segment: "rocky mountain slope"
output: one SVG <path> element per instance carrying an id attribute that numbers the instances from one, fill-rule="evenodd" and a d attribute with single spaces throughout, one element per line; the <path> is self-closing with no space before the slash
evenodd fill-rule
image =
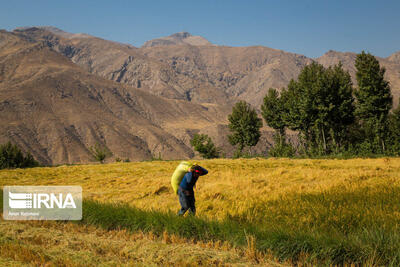
<path id="1" fill-rule="evenodd" d="M 191 130 L 195 131 L 203 127 L 214 126 L 225 122 L 228 109 L 212 104 L 202 105 L 180 100 L 168 99 L 148 93 L 145 86 L 140 89 L 104 79 L 88 73 L 64 56 L 48 47 L 46 43 L 34 41 L 18 34 L 1 31 L 0 36 L 0 125 L 0 144 L 10 140 L 29 151 L 41 162 L 49 164 L 87 162 L 92 160 L 88 149 L 97 143 L 104 145 L 114 153 L 114 157 L 127 158 L 134 160 L 141 160 L 160 155 L 165 159 L 188 158 L 194 155 L 188 144 L 175 136 L 177 132 L 181 132 L 181 136 L 188 138 L 184 133 Z"/>
<path id="2" fill-rule="evenodd" d="M 295 79 L 302 68 L 314 60 L 326 66 L 330 66 L 342 62 L 344 68 L 349 70 L 355 83 L 354 61 L 357 54 L 331 51 L 316 59 L 265 47 L 235 47 L 217 46 L 187 33 L 180 33 L 150 41 L 140 48 L 130 45 L 105 40 L 86 34 L 72 34 L 53 27 L 30 27 L 17 29 L 12 32 L 0 31 L 0 143 L 10 140 L 33 153 L 41 162 L 50 164 L 84 162 L 92 160 L 88 149 L 97 143 L 107 146 L 117 157 L 135 160 L 149 159 L 161 155 L 163 159 L 188 158 L 195 156 L 189 142 L 195 132 L 208 133 L 229 157 L 234 152 L 227 140 L 227 117 L 234 102 L 242 98 L 259 108 L 269 87 L 284 88 L 291 79 Z M 386 76 L 390 82 L 396 106 L 400 95 L 400 51 L 387 58 L 378 58 L 387 71 Z M 253 152 L 264 153 L 271 144 L 271 130 L 264 127 L 262 139 Z"/>
<path id="3" fill-rule="evenodd" d="M 331 66 L 341 61 L 345 69 L 350 71 L 355 85 L 355 71 L 354 62 L 356 54 L 331 51 L 316 59 L 312 59 L 305 56 L 260 46 L 250 47 L 232 47 L 211 45 L 207 40 L 203 45 L 186 41 L 195 36 L 184 32 L 146 42 L 140 49 L 132 46 L 104 40 L 83 34 L 69 34 L 51 27 L 19 29 L 18 32 L 36 40 L 46 40 L 51 47 L 70 58 L 75 63 L 92 73 L 108 79 L 138 87 L 147 86 L 149 91 L 153 94 L 175 99 L 183 99 L 198 103 L 205 103 L 232 104 L 240 98 L 259 108 L 267 91 L 271 87 L 280 89 L 286 86 L 291 79 L 295 79 L 303 67 L 315 60 L 325 66 Z M 387 70 L 386 78 L 390 81 L 396 101 L 400 93 L 400 57 L 397 52 L 388 58 L 379 58 L 380 62 Z M 165 43 L 154 40 L 170 40 Z"/>
<path id="4" fill-rule="evenodd" d="M 75 63 L 87 71 L 107 79 L 126 84 L 139 88 L 144 88 L 154 95 L 162 96 L 173 99 L 189 100 L 198 103 L 215 103 L 224 104 L 228 103 L 228 96 L 222 91 L 217 89 L 211 85 L 205 84 L 186 75 L 177 73 L 171 66 L 159 60 L 150 58 L 142 54 L 134 46 L 114 42 L 87 35 L 79 34 L 70 34 L 47 27 L 33 28 L 24 28 L 15 30 L 15 33 L 39 42 L 45 42 L 48 46 L 69 58 Z"/>
<path id="5" fill-rule="evenodd" d="M 355 78 L 356 69 L 354 65 L 356 53 L 330 51 L 317 59 L 313 59 L 300 55 L 260 46 L 254 47 L 194 46 L 160 46 L 138 49 L 146 56 L 166 62 L 178 72 L 213 85 L 223 90 L 231 97 L 244 100 L 259 108 L 268 89 L 272 87 L 279 89 L 286 87 L 291 79 L 296 79 L 302 68 L 314 61 L 328 67 L 342 62 L 344 69 L 348 70 L 353 78 L 353 84 L 357 86 Z M 377 58 L 382 66 L 386 68 L 386 78 L 390 83 L 396 106 L 400 95 L 400 51 L 387 58 Z"/>
<path id="6" fill-rule="evenodd" d="M 266 92 L 270 87 L 275 87 L 279 88 L 287 85 L 291 78 L 295 78 L 303 67 L 312 61 L 303 56 L 285 52 L 265 47 L 235 47 L 213 46 L 160 46 L 158 47 L 142 48 L 138 51 L 151 58 L 165 62 L 172 66 L 177 73 L 186 75 L 192 78 L 214 86 L 220 90 L 226 92 L 232 99 L 243 99 L 257 107 L 259 107 Z"/>
<path id="7" fill-rule="evenodd" d="M 189 45 L 189 43 L 173 45 L 162 45 L 138 48 L 85 35 L 70 35 L 59 30 L 47 27 L 33 28 L 16 29 L 17 33 L 38 41 L 44 41 L 51 47 L 69 58 L 75 63 L 92 73 L 108 79 L 138 87 L 147 86 L 150 93 L 174 99 L 184 99 L 199 103 L 206 103 L 231 104 L 239 99 L 244 99 L 258 108 L 264 96 L 269 87 L 284 87 L 292 78 L 296 78 L 300 70 L 312 60 L 303 56 L 265 47 L 230 47 L 206 45 Z M 179 32 L 178 36 L 186 34 Z"/>

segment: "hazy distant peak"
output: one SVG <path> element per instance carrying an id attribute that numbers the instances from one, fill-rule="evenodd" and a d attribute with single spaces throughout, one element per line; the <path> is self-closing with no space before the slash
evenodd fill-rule
<path id="1" fill-rule="evenodd" d="M 388 57 L 388 60 L 396 62 L 399 62 L 400 64 L 400 51 L 393 53 L 392 55 Z"/>
<path id="2" fill-rule="evenodd" d="M 197 46 L 208 45 L 212 45 L 208 40 L 203 37 L 199 36 L 194 36 L 192 35 L 188 32 L 178 32 L 166 37 L 163 37 L 151 40 L 144 43 L 143 47 L 165 46 L 176 45 L 190 45 Z"/>
<path id="3" fill-rule="evenodd" d="M 334 50 L 330 50 L 326 52 L 325 55 L 334 55 L 340 53 L 340 52 Z"/>
<path id="4" fill-rule="evenodd" d="M 33 27 L 19 27 L 14 30 L 17 31 L 25 31 L 38 29 L 50 32 L 58 36 L 69 39 L 76 38 L 84 38 L 91 37 L 91 36 L 87 34 L 81 33 L 76 34 L 67 32 L 55 27 L 51 26 L 35 26 Z"/>
<path id="5" fill-rule="evenodd" d="M 59 35 L 74 35 L 71 33 L 69 33 L 62 30 L 58 28 L 51 26 L 39 26 L 41 27 L 37 27 L 37 28 L 45 30 L 53 33 Z"/>
<path id="6" fill-rule="evenodd" d="M 357 53 L 349 52 L 344 52 L 332 50 L 327 51 L 323 56 L 320 57 L 324 57 L 328 56 L 330 57 L 343 56 L 352 56 L 356 54 Z"/>
<path id="7" fill-rule="evenodd" d="M 91 37 L 93 36 L 83 33 L 71 33 L 67 32 L 55 27 L 51 26 L 41 26 L 43 27 L 38 27 L 40 28 L 47 31 L 51 32 L 54 34 L 61 36 L 65 38 L 84 38 Z"/>
<path id="8" fill-rule="evenodd" d="M 190 33 L 186 32 L 177 32 L 179 33 L 175 33 L 169 36 L 169 37 L 181 39 L 183 39 L 193 36 Z"/>

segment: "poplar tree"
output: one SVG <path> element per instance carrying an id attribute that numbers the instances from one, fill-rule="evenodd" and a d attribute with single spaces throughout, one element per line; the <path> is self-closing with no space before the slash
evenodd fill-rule
<path id="1" fill-rule="evenodd" d="M 396 155 L 400 155 L 400 97 L 399 99 L 399 103 L 396 109 L 395 108 L 391 114 L 390 113 L 388 119 L 389 123 L 390 143 L 392 152 Z"/>
<path id="2" fill-rule="evenodd" d="M 354 122 L 354 99 L 352 95 L 353 90 L 350 76 L 348 72 L 344 71 L 341 64 L 326 69 L 321 65 L 315 62 L 303 68 L 296 81 L 292 80 L 288 86 L 288 90 L 282 92 L 283 113 L 282 117 L 283 123 L 293 130 L 300 132 L 305 151 L 311 153 L 315 150 L 319 154 L 331 153 L 332 149 L 338 150 L 345 141 L 348 127 Z"/>
<path id="3" fill-rule="evenodd" d="M 264 97 L 263 104 L 261 107 L 262 115 L 268 126 L 276 130 L 279 135 L 283 137 L 285 133 L 285 129 L 286 125 L 283 120 L 284 106 L 278 93 L 276 89 L 270 88 L 268 91 L 266 96 Z"/>
<path id="4" fill-rule="evenodd" d="M 360 120 L 361 126 L 365 131 L 367 139 L 378 144 L 382 149 L 383 153 L 385 150 L 385 139 L 387 138 L 388 128 L 388 115 L 392 105 L 392 97 L 390 89 L 389 82 L 384 79 L 385 68 L 381 68 L 377 59 L 369 53 L 361 52 L 363 53 L 357 55 L 355 66 L 357 70 L 356 77 L 358 84 L 358 90 L 356 90 L 355 95 L 357 100 L 356 113 Z"/>
<path id="5" fill-rule="evenodd" d="M 262 126 L 262 120 L 258 117 L 257 113 L 254 108 L 251 107 L 251 105 L 244 101 L 238 101 L 232 109 L 232 113 L 228 116 L 229 124 L 229 128 L 232 133 L 228 137 L 229 142 L 233 145 L 238 145 L 237 150 L 237 155 L 240 155 L 246 146 L 250 147 L 255 146 L 258 142 L 261 134 L 260 129 Z"/>
<path id="6" fill-rule="evenodd" d="M 276 89 L 270 88 L 267 94 L 264 98 L 263 104 L 261 107 L 262 111 L 262 115 L 267 125 L 275 130 L 274 139 L 275 143 L 273 147 L 268 151 L 269 155 L 277 157 L 290 157 L 295 154 L 295 150 L 291 143 L 286 143 L 286 133 L 285 133 L 287 125 L 285 118 L 287 111 L 285 104 L 288 100 L 287 96 L 287 91 L 283 88 L 280 95 L 279 95 Z"/>

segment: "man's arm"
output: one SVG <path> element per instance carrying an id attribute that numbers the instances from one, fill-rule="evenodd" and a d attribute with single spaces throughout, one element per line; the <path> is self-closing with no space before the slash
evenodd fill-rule
<path id="1" fill-rule="evenodd" d="M 186 181 L 189 185 L 192 181 L 192 174 L 193 173 L 189 172 L 185 174 L 184 179 L 186 179 Z"/>

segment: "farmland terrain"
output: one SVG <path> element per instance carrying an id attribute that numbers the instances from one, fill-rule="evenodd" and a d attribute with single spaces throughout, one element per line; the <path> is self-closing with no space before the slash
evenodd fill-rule
<path id="1" fill-rule="evenodd" d="M 279 260 L 283 264 L 292 264 L 296 262 L 319 264 L 338 264 L 347 263 L 397 266 L 400 262 L 400 237 L 398 230 L 400 219 L 400 160 L 396 158 L 338 160 L 316 160 L 264 159 L 257 158 L 230 160 L 224 159 L 199 161 L 198 163 L 209 170 L 209 174 L 200 178 L 196 187 L 196 197 L 197 217 L 176 217 L 179 206 L 177 198 L 172 192 L 170 177 L 179 161 L 159 161 L 97 165 L 82 165 L 44 168 L 0 170 L 1 185 L 80 185 L 83 189 L 84 202 L 83 221 L 76 223 L 34 223 L 5 221 L 0 224 L 0 230 L 5 236 L 1 241 L 11 249 L 1 251 L 1 259 L 28 263 L 41 259 L 11 253 L 12 248 L 19 246 L 27 249 L 22 251 L 40 251 L 43 260 L 54 263 L 61 258 L 56 254 L 66 246 L 55 247 L 53 251 L 44 249 L 48 240 L 53 239 L 42 231 L 52 233 L 68 246 L 66 252 L 71 263 L 79 265 L 84 259 L 73 250 L 77 243 L 90 252 L 89 262 L 96 263 L 93 253 L 100 253 L 105 261 L 126 263 L 130 262 L 157 263 L 178 262 L 205 265 L 222 263 L 252 265 L 257 263 L 265 265 L 276 264 Z M 61 233 L 70 231 L 83 234 L 74 238 Z M 186 252 L 193 251 L 194 247 L 198 248 L 188 262 Z M 19 232 L 32 237 L 18 240 Z M 114 241 L 106 241 L 108 235 Z M 95 245 L 96 238 L 101 241 Z"/>

